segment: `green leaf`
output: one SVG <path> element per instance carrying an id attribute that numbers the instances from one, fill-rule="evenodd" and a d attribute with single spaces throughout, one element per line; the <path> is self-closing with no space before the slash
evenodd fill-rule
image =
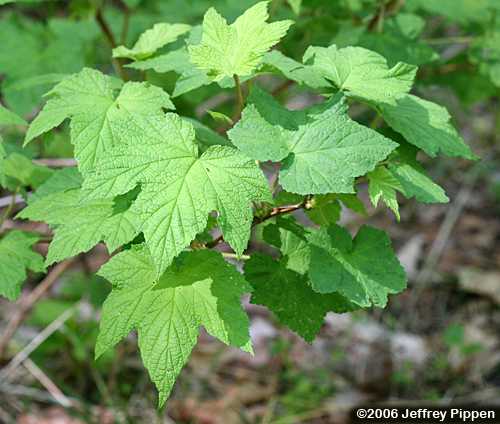
<path id="1" fill-rule="evenodd" d="M 118 58 L 128 58 L 134 60 L 141 60 L 149 57 L 162 47 L 175 41 L 182 35 L 188 32 L 192 28 L 188 25 L 184 24 L 178 24 L 158 23 L 143 33 L 135 44 L 132 49 L 130 49 L 124 46 L 119 46 L 113 50 L 113 57 Z"/>
<path id="2" fill-rule="evenodd" d="M 8 92 L 22 94 L 24 91 L 32 89 L 37 89 L 40 87 L 45 87 L 49 86 L 52 87 L 71 75 L 67 74 L 51 73 L 51 74 L 38 75 L 17 80 L 6 85 L 5 88 Z"/>
<path id="3" fill-rule="evenodd" d="M 371 202 L 376 208 L 380 200 L 381 200 L 393 211 L 399 221 L 400 219 L 399 208 L 396 191 L 403 191 L 401 184 L 397 178 L 385 167 L 382 166 L 377 168 L 373 171 L 367 174 L 369 185 L 368 190 Z"/>
<path id="4" fill-rule="evenodd" d="M 82 183 L 82 177 L 76 168 L 70 167 L 55 171 L 41 186 L 39 186 L 29 199 L 29 204 L 48 195 L 80 188 Z"/>
<path id="5" fill-rule="evenodd" d="M 386 122 L 395 130 L 403 135 L 408 142 L 420 148 L 433 158 L 439 153 L 471 159 L 477 159 L 449 121 L 451 116 L 445 108 L 429 101 L 421 99 L 415 96 L 406 94 L 397 97 L 388 102 L 380 103 L 378 107 Z"/>
<path id="6" fill-rule="evenodd" d="M 346 99 L 339 94 L 318 108 L 314 108 L 304 111 L 290 111 L 282 107 L 273 97 L 259 89 L 254 89 L 250 97 L 248 106 L 244 109 L 241 120 L 228 133 L 230 140 L 247 155 L 258 160 L 284 161 L 279 176 L 281 184 L 285 190 L 300 194 L 349 193 L 354 192 L 353 184 L 355 178 L 373 170 L 376 164 L 387 157 L 398 145 L 376 132 L 357 123 L 348 117 Z"/>
<path id="7" fill-rule="evenodd" d="M 199 158 L 194 127 L 190 122 L 171 112 L 146 129 L 139 143 L 117 146 L 110 150 L 84 182 L 84 187 L 89 198 L 98 199 L 109 198 L 126 192 L 141 184 L 141 191 L 132 208 L 140 217 L 142 224 L 140 229 L 144 234 L 148 248 L 159 271 L 163 271 L 171 262 L 206 226 L 208 214 L 215 209 L 219 212 L 218 221 L 226 240 L 239 255 L 243 252 L 248 242 L 253 215 L 251 201 L 271 201 L 268 185 L 261 171 L 254 162 L 232 147 L 212 145 Z"/>
<path id="8" fill-rule="evenodd" d="M 51 88 L 52 82 L 19 90 L 18 83 L 47 74 L 69 74 L 80 71 L 85 65 L 87 54 L 95 38 L 99 36 L 99 29 L 93 19 L 76 21 L 68 19 L 50 19 L 46 25 L 42 25 L 40 20 L 36 21 L 24 17 L 19 13 L 2 17 L 0 28 L 0 72 L 5 76 L 2 86 L 3 97 L 7 105 L 15 112 L 23 115 L 32 113 L 40 101 L 42 94 Z"/>
<path id="9" fill-rule="evenodd" d="M 342 203 L 345 207 L 362 216 L 367 217 L 368 215 L 364 203 L 358 198 L 356 194 L 339 194 L 341 193 L 335 195 Z"/>
<path id="10" fill-rule="evenodd" d="M 286 78 L 296 82 L 301 85 L 305 85 L 312 88 L 318 89 L 328 87 L 330 86 L 329 82 L 320 75 L 310 66 L 306 66 L 286 56 L 278 50 L 272 50 L 264 55 L 263 60 L 263 65 L 259 71 L 263 73 L 270 72 L 280 74 Z"/>
<path id="11" fill-rule="evenodd" d="M 234 124 L 233 120 L 228 116 L 223 113 L 211 110 L 209 110 L 208 113 L 214 120 L 217 123 L 221 125 L 229 126 L 233 126 Z"/>
<path id="12" fill-rule="evenodd" d="M 54 171 L 47 167 L 35 164 L 27 157 L 18 153 L 12 153 L 2 162 L 3 174 L 8 177 L 14 178 L 16 181 L 15 185 L 29 186 L 36 188 L 43 184 L 46 180 L 52 176 Z"/>
<path id="13" fill-rule="evenodd" d="M 393 67 L 389 69 L 386 59 L 377 53 L 360 47 L 349 47 L 338 49 L 335 44 L 327 48 L 323 47 L 309 47 L 304 56 L 304 62 L 311 61 L 313 67 L 323 77 L 331 81 L 338 90 L 343 91 L 346 95 L 372 102 L 381 102 L 386 101 L 402 93 L 407 93 L 411 89 L 417 70 L 415 66 L 400 62 Z"/>
<path id="14" fill-rule="evenodd" d="M 31 247 L 40 239 L 37 235 L 20 231 L 11 231 L 0 239 L 0 294 L 12 301 L 16 300 L 19 296 L 21 291 L 21 285 L 27 279 L 26 269 L 36 272 L 45 272 L 42 256 L 34 252 Z"/>
<path id="15" fill-rule="evenodd" d="M 449 200 L 442 188 L 431 180 L 426 174 L 423 168 L 416 159 L 417 151 L 418 150 L 408 145 L 403 145 L 397 151 L 398 155 L 389 165 L 389 169 L 393 175 L 399 182 L 401 187 L 401 191 L 405 197 L 410 198 L 415 197 L 417 201 L 425 203 L 447 203 Z"/>
<path id="16" fill-rule="evenodd" d="M 286 268 L 286 260 L 276 261 L 270 257 L 257 253 L 252 255 L 251 259 L 245 263 L 245 276 L 254 288 L 251 299 L 251 303 L 265 306 L 270 309 L 280 322 L 301 336 L 308 342 L 312 342 L 322 326 L 326 313 L 330 311 L 340 313 L 351 311 L 358 308 L 342 296 L 336 293 L 332 294 L 320 294 L 313 291 L 307 281 L 306 277 Z"/>
<path id="17" fill-rule="evenodd" d="M 215 131 L 201 123 L 200 121 L 194 119 L 188 118 L 183 118 L 192 124 L 195 130 L 196 140 L 202 152 L 206 150 L 211 146 L 218 146 L 216 145 L 234 147 L 227 138 L 222 136 Z"/>
<path id="18" fill-rule="evenodd" d="M 206 12 L 204 19 L 202 40 L 200 44 L 189 46 L 191 61 L 201 69 L 207 71 L 211 78 L 218 81 L 225 77 L 233 77 L 233 75 L 246 76 L 251 75 L 261 63 L 263 55 L 285 35 L 292 22 L 288 20 L 271 23 L 267 23 L 268 16 L 268 1 L 258 3 L 249 9 L 232 24 L 228 25 L 226 21 L 213 7 Z"/>
<path id="19" fill-rule="evenodd" d="M 119 254 L 101 269 L 99 274 L 113 283 L 113 291 L 104 303 L 96 349 L 96 357 L 113 346 L 135 328 L 138 332 L 140 349 L 143 361 L 159 391 L 159 406 L 165 402 L 180 371 L 187 361 L 191 351 L 196 343 L 200 326 L 204 326 L 208 333 L 229 345 L 237 346 L 248 352 L 253 352 L 249 335 L 249 320 L 241 306 L 240 296 L 253 289 L 234 268 L 224 261 L 220 253 L 204 250 L 183 253 L 155 284 L 155 267 L 146 249 L 135 248 Z"/>
<path id="20" fill-rule="evenodd" d="M 349 39 L 335 38 L 338 47 L 354 45 L 370 50 L 374 51 L 386 58 L 390 66 L 402 62 L 414 65 L 419 65 L 431 62 L 439 59 L 439 55 L 428 45 L 424 42 L 418 40 L 419 35 L 421 34 L 425 26 L 425 20 L 417 15 L 405 13 L 399 13 L 392 18 L 384 20 L 384 31 L 381 33 L 370 31 L 362 27 L 353 27 L 360 33 L 354 33 L 352 23 L 348 20 L 341 29 L 345 32 L 350 31 L 354 36 Z"/>
<path id="21" fill-rule="evenodd" d="M 6 125 L 27 125 L 27 122 L 16 114 L 7 109 L 0 104 L 0 127 Z"/>
<path id="22" fill-rule="evenodd" d="M 377 33 L 369 32 L 363 35 L 357 44 L 367 49 L 375 51 L 387 59 L 389 64 L 396 64 L 401 61 L 410 65 L 422 65 L 439 60 L 439 54 L 433 49 L 425 43 L 405 38 L 400 34 L 392 32 L 387 33 L 384 29 L 384 33 Z"/>
<path id="23" fill-rule="evenodd" d="M 472 43 L 468 52 L 471 62 L 477 65 L 481 74 L 487 76 L 495 86 L 500 87 L 500 30 L 496 30 L 488 33 L 483 37 L 476 38 Z M 468 86 L 468 83 L 464 85 Z"/>
<path id="24" fill-rule="evenodd" d="M 156 72 L 161 73 L 174 72 L 180 75 L 177 81 L 171 97 L 176 97 L 211 83 L 212 82 L 205 72 L 199 69 L 191 63 L 187 48 L 182 48 L 154 58 L 138 62 L 128 65 L 128 67 L 141 70 L 147 70 L 152 69 Z"/>
<path id="25" fill-rule="evenodd" d="M 75 156 L 79 163 L 79 169 L 84 176 L 95 164 L 99 156 L 103 155 L 116 144 L 127 142 L 131 143 L 143 133 L 144 127 L 149 125 L 149 120 L 163 115 L 162 108 L 171 109 L 175 108 L 166 92 L 159 88 L 146 83 L 128 82 L 123 85 L 119 94 L 115 97 L 116 80 L 95 70 L 85 69 L 78 73 L 64 80 L 48 93 L 50 97 L 43 109 L 31 124 L 26 135 L 25 144 L 42 134 L 59 125 L 67 118 L 71 118 L 71 140 L 75 148 Z"/>
<path id="26" fill-rule="evenodd" d="M 340 219 L 341 211 L 341 206 L 336 196 L 334 195 L 317 195 L 312 198 L 311 202 L 312 208 L 306 211 L 307 216 L 317 225 L 327 226 L 335 223 Z"/>
<path id="27" fill-rule="evenodd" d="M 287 0 L 288 4 L 289 4 L 293 11 L 297 16 L 300 15 L 301 11 L 302 4 L 302 0 Z"/>
<path id="28" fill-rule="evenodd" d="M 386 304 L 388 295 L 400 292 L 406 288 L 406 275 L 392 249 L 390 240 L 385 232 L 368 226 L 363 226 L 358 232 L 355 238 L 351 239 L 350 234 L 342 227 L 336 225 L 314 232 L 310 238 L 311 248 L 311 256 L 309 274 L 312 287 L 317 293 L 338 293 L 344 296 L 350 301 L 362 307 L 378 306 L 383 308 Z"/>
<path id="29" fill-rule="evenodd" d="M 119 199 L 81 201 L 81 189 L 71 189 L 46 195 L 40 199 L 30 203 L 28 207 L 21 211 L 17 216 L 20 218 L 47 222 L 54 230 L 54 237 L 49 247 L 46 263 L 48 265 L 89 250 L 103 240 L 111 253 L 120 246 L 130 241 L 138 234 L 139 218 L 134 212 L 127 208 L 121 210 L 118 205 Z"/>
<path id="30" fill-rule="evenodd" d="M 281 253 L 287 259 L 286 266 L 289 269 L 300 274 L 305 274 L 309 267 L 310 253 L 307 238 L 308 231 L 303 227 L 297 223 L 293 217 L 289 216 L 287 217 L 277 217 L 275 223 L 266 226 L 263 232 L 264 240 L 270 244 L 280 249 Z"/>

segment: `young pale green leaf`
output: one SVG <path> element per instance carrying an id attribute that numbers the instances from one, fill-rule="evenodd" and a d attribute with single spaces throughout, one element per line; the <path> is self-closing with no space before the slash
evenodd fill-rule
<path id="1" fill-rule="evenodd" d="M 95 199 L 109 198 L 126 192 L 141 184 L 141 192 L 131 208 L 139 215 L 147 245 L 160 274 L 173 260 L 206 226 L 208 214 L 214 210 L 219 212 L 218 221 L 226 240 L 238 254 L 242 253 L 248 242 L 253 215 L 251 205 L 252 201 L 271 201 L 268 185 L 261 171 L 254 162 L 232 147 L 212 145 L 199 157 L 195 137 L 195 129 L 191 123 L 175 114 L 171 113 L 151 124 L 143 134 L 143 139 L 137 144 L 115 146 L 97 165 L 96 170 L 88 175 L 84 183 L 87 197 Z"/>
<path id="2" fill-rule="evenodd" d="M 386 121 L 392 128 L 403 135 L 408 142 L 420 148 L 432 157 L 440 153 L 450 156 L 456 156 L 471 159 L 477 159 L 450 122 L 451 117 L 445 108 L 434 103 L 408 94 L 404 94 L 393 98 L 389 101 L 378 104 L 378 108 Z"/>
<path id="3" fill-rule="evenodd" d="M 375 170 L 367 174 L 368 181 L 369 183 L 368 190 L 371 203 L 376 207 L 381 199 L 392 211 L 393 211 L 399 221 L 400 219 L 399 208 L 396 191 L 403 191 L 401 184 L 397 178 L 385 167 L 381 166 L 376 168 Z"/>
<path id="4" fill-rule="evenodd" d="M 140 35 L 139 39 L 131 49 L 124 46 L 119 46 L 113 49 L 113 57 L 118 58 L 128 58 L 134 60 L 142 60 L 151 56 L 159 49 L 177 40 L 182 35 L 188 32 L 192 28 L 188 25 L 184 24 L 178 24 L 158 23 Z"/>
<path id="5" fill-rule="evenodd" d="M 330 294 L 320 294 L 313 291 L 306 277 L 286 268 L 286 260 L 274 261 L 271 257 L 256 253 L 245 264 L 245 276 L 254 288 L 251 299 L 251 303 L 265 306 L 270 309 L 280 322 L 301 336 L 308 342 L 312 342 L 322 326 L 326 313 L 330 311 L 340 313 L 351 311 L 359 308 L 341 295 L 336 293 Z"/>
<path id="6" fill-rule="evenodd" d="M 87 68 L 78 73 L 64 80 L 48 93 L 49 99 L 43 109 L 31 124 L 26 135 L 25 144 L 42 134 L 59 125 L 67 118 L 71 118 L 71 140 L 75 147 L 75 155 L 79 164 L 79 169 L 85 177 L 87 170 L 94 166 L 99 156 L 104 155 L 106 151 L 116 144 L 123 143 L 132 143 L 144 132 L 144 127 L 149 125 L 149 119 L 163 115 L 162 109 L 175 109 L 166 91 L 147 83 L 127 82 L 116 97 L 115 92 L 116 80 L 97 71 Z"/>
<path id="7" fill-rule="evenodd" d="M 344 228 L 335 225 L 316 231 L 310 236 L 311 254 L 309 276 L 313 290 L 319 293 L 339 293 L 353 303 L 362 307 L 369 307 L 373 306 L 384 307 L 387 302 L 388 295 L 400 292 L 406 288 L 406 275 L 392 249 L 390 240 L 385 232 L 368 226 L 363 226 L 358 232 L 354 240 Z"/>
<path id="8" fill-rule="evenodd" d="M 43 257 L 32 250 L 32 246 L 39 240 L 38 236 L 33 234 L 20 231 L 10 231 L 0 239 L 0 295 L 5 297 L 12 301 L 16 300 L 19 296 L 21 291 L 21 286 L 27 276 L 26 269 L 36 272 L 44 272 Z"/>
<path id="9" fill-rule="evenodd" d="M 143 361 L 159 391 L 159 406 L 165 402 L 179 373 L 187 361 L 191 351 L 196 343 L 200 326 L 204 326 L 208 333 L 229 345 L 237 346 L 248 352 L 252 352 L 249 330 L 249 320 L 242 308 L 240 299 L 243 294 L 252 291 L 251 287 L 234 267 L 225 262 L 220 253 L 204 250 L 183 253 L 161 277 L 157 284 L 155 278 L 156 270 L 152 260 L 145 248 L 134 248 L 117 255 L 100 270 L 100 275 L 110 280 L 115 286 L 104 304 L 96 348 L 97 356 L 113 346 L 134 329 L 138 331 L 140 351 Z"/>
<path id="10" fill-rule="evenodd" d="M 386 59 L 377 53 L 360 47 L 349 47 L 338 49 L 335 44 L 327 48 L 323 47 L 309 47 L 304 56 L 304 63 L 311 61 L 313 68 L 323 77 L 331 81 L 336 88 L 349 96 L 371 102 L 384 102 L 400 94 L 410 92 L 417 70 L 415 66 L 400 62 L 393 67 L 389 69 Z"/>
<path id="11" fill-rule="evenodd" d="M 230 117 L 223 113 L 217 111 L 209 110 L 208 113 L 212 118 L 214 121 L 221 125 L 228 126 L 233 126 L 234 124 L 233 120 Z"/>
<path id="12" fill-rule="evenodd" d="M 212 79 L 219 81 L 225 77 L 233 77 L 233 75 L 248 76 L 252 74 L 261 63 L 263 55 L 285 35 L 292 22 L 288 20 L 271 23 L 266 22 L 269 17 L 268 12 L 268 0 L 258 3 L 249 9 L 232 24 L 228 25 L 226 21 L 213 7 L 206 12 L 204 19 L 202 40 L 200 44 L 189 46 L 189 52 L 193 63 L 201 69 L 206 71 Z"/>
<path id="13" fill-rule="evenodd" d="M 346 99 L 340 94 L 319 107 L 304 111 L 290 111 L 282 107 L 273 97 L 259 89 L 255 89 L 250 96 L 248 106 L 244 109 L 241 120 L 228 133 L 230 140 L 247 155 L 258 160 L 284 161 L 279 176 L 281 184 L 285 190 L 296 193 L 305 194 L 350 193 L 354 192 L 353 184 L 355 178 L 373 170 L 377 163 L 385 158 L 396 148 L 397 144 L 374 131 L 355 122 L 348 117 Z"/>
<path id="14" fill-rule="evenodd" d="M 104 200 L 82 201 L 80 189 L 70 189 L 45 195 L 40 199 L 30 203 L 28 207 L 21 211 L 17 216 L 20 218 L 47 222 L 54 230 L 54 237 L 50 245 L 46 261 L 48 265 L 89 250 L 103 240 L 111 253 L 120 246 L 130 241 L 138 234 L 139 218 L 134 212 L 128 209 L 122 210 L 117 200 Z"/>
<path id="15" fill-rule="evenodd" d="M 4 107 L 0 104 L 0 127 L 6 125 L 27 125 L 27 122 L 19 116 L 13 112 L 12 112 Z"/>
<path id="16" fill-rule="evenodd" d="M 293 11 L 297 16 L 300 15 L 302 6 L 302 0 L 287 0 L 288 4 L 289 4 Z"/>

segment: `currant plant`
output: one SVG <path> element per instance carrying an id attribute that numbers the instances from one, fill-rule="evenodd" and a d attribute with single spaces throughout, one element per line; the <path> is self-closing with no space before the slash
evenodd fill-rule
<path id="1" fill-rule="evenodd" d="M 382 202 L 400 220 L 398 203 L 402 197 L 424 203 L 448 203 L 446 192 L 428 176 L 418 157 L 443 155 L 471 160 L 477 159 L 452 124 L 447 108 L 412 93 L 419 66 L 440 59 L 431 45 L 419 39 L 426 22 L 415 12 L 453 14 L 449 19 L 461 20 L 470 12 L 475 19 L 499 8 L 494 1 L 485 0 L 475 15 L 468 10 L 481 2 L 453 1 L 450 7 L 426 0 L 412 0 L 400 14 L 401 2 L 366 2 L 376 6 L 359 27 L 344 20 L 337 34 L 338 43 L 304 46 L 302 62 L 280 52 L 277 45 L 296 35 L 293 19 L 270 20 L 268 1 L 255 3 L 230 23 L 212 6 L 205 12 L 202 25 L 157 22 L 130 43 L 124 37 L 120 46 L 99 8 L 95 20 L 113 47 L 111 58 L 117 77 L 83 65 L 81 51 L 98 36 L 98 29 L 88 23 L 52 20 L 49 24 L 50 46 L 37 54 L 36 65 L 19 74 L 0 52 L 0 71 L 8 74 L 4 100 L 23 116 L 37 101 L 41 87 L 51 86 L 44 96 L 45 104 L 29 125 L 15 113 L 0 106 L 0 126 L 25 128 L 24 151 L 33 148 L 33 140 L 52 140 L 67 123 L 76 166 L 57 170 L 35 163 L 19 149 L 0 144 L 0 184 L 14 195 L 3 216 L 2 225 L 11 215 L 17 196 L 24 196 L 28 205 L 16 215 L 16 219 L 46 222 L 53 232 L 45 259 L 32 249 L 41 236 L 19 230 L 5 230 L 0 239 L 0 294 L 13 301 L 18 297 L 28 272 L 42 273 L 53 264 L 89 251 L 104 242 L 111 257 L 98 273 L 112 284 L 112 291 L 103 305 L 95 357 L 111 349 L 132 331 L 136 331 L 142 360 L 159 392 L 159 405 L 163 405 L 197 341 L 200 327 L 226 344 L 252 353 L 248 316 L 242 306 L 242 295 L 250 294 L 250 302 L 267 307 L 277 320 L 311 343 L 322 326 L 326 314 L 386 306 L 389 295 L 404 291 L 407 279 L 385 232 L 365 224 L 353 236 L 339 222 L 343 206 L 365 216 L 366 210 L 357 193 L 366 186 L 373 207 Z M 210 109 L 218 131 L 182 112 L 184 97 L 200 90 L 220 90 L 234 100 L 234 114 Z M 485 37 L 485 44 L 473 44 L 469 55 L 481 65 L 481 74 L 498 84 L 499 55 L 483 49 L 493 39 Z M 314 96 L 314 106 L 290 110 L 280 98 L 281 88 L 292 86 Z M 66 45 L 64 26 L 70 28 L 77 58 L 58 67 L 46 65 Z M 0 30 L 0 38 L 13 47 L 19 22 L 11 17 Z M 39 42 L 29 31 L 21 32 L 26 54 L 36 50 Z M 288 10 L 301 26 L 300 15 L 307 2 L 290 1 Z M 177 74 L 170 95 L 163 87 L 164 75 Z M 371 118 L 371 126 L 353 119 L 357 107 Z M 268 245 L 266 249 L 248 248 L 252 234 Z M 284 82 L 278 89 L 269 89 L 270 76 Z M 129 15 L 140 2 L 126 1 L 126 10 Z M 234 259 L 245 263 L 242 270 L 234 266 Z"/>

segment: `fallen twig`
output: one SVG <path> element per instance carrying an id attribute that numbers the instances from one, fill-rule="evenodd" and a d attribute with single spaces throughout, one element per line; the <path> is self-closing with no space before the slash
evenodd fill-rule
<path id="1" fill-rule="evenodd" d="M 19 308 L 9 322 L 0 340 L 0 359 L 3 358 L 8 345 L 11 339 L 34 305 L 52 286 L 57 280 L 61 274 L 67 270 L 73 261 L 71 260 L 66 260 L 55 266 L 47 275 L 41 283 L 37 285 L 35 289 L 30 293 L 23 297 L 19 303 Z"/>
<path id="2" fill-rule="evenodd" d="M 28 358 L 24 361 L 23 365 L 47 390 L 56 401 L 62 406 L 66 408 L 73 406 L 73 402 L 67 397 L 64 394 L 46 374 L 30 359 Z"/>
<path id="3" fill-rule="evenodd" d="M 49 337 L 60 328 L 64 325 L 67 320 L 73 316 L 79 304 L 78 304 L 65 311 L 41 332 L 17 354 L 0 372 L 0 386 L 6 382 L 17 367 L 25 361 L 31 354 L 35 350 Z"/>

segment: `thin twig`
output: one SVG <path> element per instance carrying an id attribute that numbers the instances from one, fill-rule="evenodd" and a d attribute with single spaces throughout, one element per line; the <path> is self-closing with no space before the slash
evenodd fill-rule
<path id="1" fill-rule="evenodd" d="M 64 394 L 57 386 L 31 359 L 27 358 L 24 362 L 23 365 L 47 390 L 56 401 L 62 406 L 66 408 L 73 406 L 73 402 L 67 397 Z"/>
<path id="2" fill-rule="evenodd" d="M 8 345 L 11 339 L 19 327 L 23 322 L 35 304 L 52 286 L 58 279 L 60 275 L 68 269 L 72 263 L 72 260 L 66 260 L 55 266 L 47 275 L 41 283 L 37 285 L 35 289 L 24 297 L 22 299 L 19 303 L 19 308 L 9 322 L 0 340 L 0 359 L 4 357 Z"/>
<path id="3" fill-rule="evenodd" d="M 39 159 L 33 160 L 34 163 L 51 167 L 58 168 L 73 167 L 77 166 L 77 162 L 75 159 L 67 158 L 56 159 L 54 158 L 48 158 L 46 159 Z"/>
<path id="4" fill-rule="evenodd" d="M 222 252 L 221 251 L 222 256 L 229 259 L 244 260 L 242 261 L 249 260 L 251 257 L 248 255 L 238 255 L 234 253 Z"/>
<path id="5" fill-rule="evenodd" d="M 65 311 L 42 331 L 15 356 L 0 372 L 0 385 L 7 381 L 16 368 L 26 360 L 31 354 L 34 351 L 46 340 L 54 333 L 58 330 L 65 324 L 67 320 L 73 316 L 79 305 L 77 304 Z"/>
<path id="6" fill-rule="evenodd" d="M 11 199 L 9 205 L 0 219 L 0 230 L 2 229 L 3 225 L 6 220 L 10 215 L 16 204 L 16 197 L 18 193 L 19 189 L 19 186 L 11 196 Z"/>
<path id="7" fill-rule="evenodd" d="M 433 45 L 459 44 L 466 44 L 470 43 L 474 41 L 474 37 L 468 36 L 457 36 L 455 37 L 432 38 L 426 39 L 422 39 L 422 41 L 428 44 Z"/>
<path id="8" fill-rule="evenodd" d="M 117 47 L 117 43 L 114 35 L 110 27 L 104 17 L 101 8 L 99 8 L 96 13 L 95 18 L 98 25 L 111 47 L 113 49 Z M 121 60 L 113 58 L 112 62 L 116 72 L 124 81 L 128 81 L 128 76 L 125 70 L 122 65 Z"/>

